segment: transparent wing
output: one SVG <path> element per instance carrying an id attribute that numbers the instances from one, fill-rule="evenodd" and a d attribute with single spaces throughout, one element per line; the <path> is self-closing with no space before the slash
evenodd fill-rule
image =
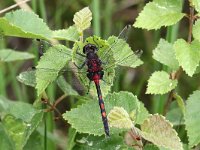
<path id="1" fill-rule="evenodd" d="M 142 55 L 143 51 L 141 50 L 137 50 L 137 51 L 122 58 L 120 58 L 116 59 L 116 62 L 112 64 L 108 65 L 105 65 L 104 70 L 106 70 L 117 65 L 121 66 L 125 66 L 136 67 L 136 65 L 140 64 L 139 56 L 140 57 Z M 132 64 L 129 63 L 132 62 L 136 62 Z"/>
<path id="2" fill-rule="evenodd" d="M 39 41 L 39 53 L 41 57 L 50 47 L 56 47 L 54 46 L 58 45 L 60 44 L 56 44 L 54 45 L 47 41 L 38 39 L 36 40 Z M 82 54 L 77 51 L 76 50 L 77 53 L 75 54 L 79 55 L 75 58 L 78 59 L 83 62 L 85 59 L 85 55 Z M 70 56 L 70 57 L 74 56 L 70 53 L 66 53 L 61 50 L 63 49 L 56 48 L 58 52 L 63 53 L 66 55 Z"/>
<path id="3" fill-rule="evenodd" d="M 110 43 L 110 46 L 101 57 L 102 62 L 103 61 L 106 61 L 107 62 L 106 58 L 107 60 L 115 51 L 114 47 L 120 42 L 120 39 L 125 41 L 126 42 L 128 38 L 128 33 L 130 32 L 131 26 L 132 25 L 128 25 L 126 26 L 125 26 L 116 39 L 111 41 L 110 41 L 109 45 Z M 113 52 L 113 53 L 111 52 L 112 50 Z M 109 41 L 109 39 L 107 40 Z"/>

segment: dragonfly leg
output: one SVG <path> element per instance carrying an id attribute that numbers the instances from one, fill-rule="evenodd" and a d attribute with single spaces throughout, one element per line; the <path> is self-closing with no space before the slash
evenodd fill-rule
<path id="1" fill-rule="evenodd" d="M 74 61 L 74 65 L 79 69 L 81 69 L 86 65 L 86 61 L 84 61 L 84 63 L 80 66 L 78 66 Z"/>
<path id="2" fill-rule="evenodd" d="M 83 57 L 87 57 L 86 56 L 78 52 L 75 53 Z"/>
<path id="3" fill-rule="evenodd" d="M 107 62 L 100 60 L 99 59 L 100 64 L 107 65 Z"/>
<path id="4" fill-rule="evenodd" d="M 90 79 L 87 91 L 87 94 L 89 94 L 91 84 L 91 80 Z"/>
<path id="5" fill-rule="evenodd" d="M 105 82 L 106 84 L 111 85 L 111 83 L 106 81 L 102 78 L 101 80 Z"/>

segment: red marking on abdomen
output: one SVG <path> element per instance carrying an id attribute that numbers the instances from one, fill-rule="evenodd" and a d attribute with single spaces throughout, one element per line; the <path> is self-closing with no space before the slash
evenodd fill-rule
<path id="1" fill-rule="evenodd" d="M 102 116 L 105 117 L 106 117 L 106 113 L 104 112 L 102 112 Z"/>
<path id="2" fill-rule="evenodd" d="M 104 109 L 105 108 L 103 103 L 102 105 L 101 103 L 101 109 Z"/>

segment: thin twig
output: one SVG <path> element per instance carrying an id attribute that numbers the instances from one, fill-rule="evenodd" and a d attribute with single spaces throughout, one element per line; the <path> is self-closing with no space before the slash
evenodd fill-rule
<path id="1" fill-rule="evenodd" d="M 58 106 L 56 105 L 58 104 L 65 98 L 68 96 L 65 94 L 64 94 L 56 100 L 54 104 L 54 107 Z"/>
<path id="2" fill-rule="evenodd" d="M 188 38 L 188 43 L 191 43 L 192 39 L 192 31 L 194 19 L 194 8 L 192 7 L 190 7 L 190 11 L 189 20 L 189 25 Z"/>
<path id="3" fill-rule="evenodd" d="M 4 13 L 16 7 L 17 7 L 22 4 L 28 2 L 32 0 L 25 0 L 23 1 L 22 1 L 13 5 L 10 6 L 0 11 L 0 14 Z"/>
<path id="4" fill-rule="evenodd" d="M 190 6 L 190 14 L 187 16 L 189 16 L 188 20 L 189 18 L 189 24 L 188 37 L 187 42 L 190 44 L 192 41 L 192 32 L 193 24 L 195 19 L 194 14 L 194 8 Z M 164 107 L 163 115 L 165 116 L 170 105 L 172 101 L 174 93 L 174 90 L 170 91 L 170 92 L 168 96 L 167 101 Z M 169 75 L 173 78 L 170 78 L 174 80 L 176 79 L 178 80 L 179 79 L 182 72 L 182 68 L 180 66 L 179 68 L 172 77 L 172 74 Z"/>
<path id="5" fill-rule="evenodd" d="M 46 99 L 42 98 L 42 101 L 49 106 L 50 106 L 50 108 L 45 110 L 47 112 L 49 112 L 55 110 L 58 114 L 60 118 L 62 118 L 62 114 L 60 112 L 54 105 L 50 103 L 48 99 Z"/>
<path id="6" fill-rule="evenodd" d="M 19 3 L 23 1 L 21 0 L 13 0 L 17 3 L 15 4 L 19 4 L 19 7 L 22 9 L 32 12 L 32 10 L 28 4 L 27 3 L 23 3 L 21 4 Z"/>
<path id="7" fill-rule="evenodd" d="M 172 101 L 173 97 L 174 90 L 170 91 L 170 92 L 168 96 L 167 101 L 165 104 L 163 114 L 165 116 L 170 105 Z"/>

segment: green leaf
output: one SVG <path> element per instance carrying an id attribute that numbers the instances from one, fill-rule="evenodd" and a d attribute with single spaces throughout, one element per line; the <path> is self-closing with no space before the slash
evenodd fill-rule
<path id="1" fill-rule="evenodd" d="M 24 150 L 40 150 L 44 149 L 43 146 L 44 145 L 42 140 L 43 140 L 44 137 L 42 136 L 41 135 L 38 131 L 34 131 L 31 135 L 23 149 Z"/>
<path id="2" fill-rule="evenodd" d="M 30 122 L 32 118 L 36 113 L 40 112 L 41 111 L 37 110 L 31 105 L 27 103 L 21 102 L 12 101 L 2 96 L 0 96 L 0 112 L 10 114 L 12 114 L 14 117 L 19 118 L 26 122 Z M 24 113 L 25 112 L 27 113 Z"/>
<path id="3" fill-rule="evenodd" d="M 160 150 L 156 145 L 150 144 L 146 144 L 144 148 L 144 150 Z"/>
<path id="4" fill-rule="evenodd" d="M 135 27 L 147 29 L 149 30 L 154 29 L 158 29 L 162 27 L 163 26 L 169 26 L 175 24 L 179 21 L 185 16 L 183 15 L 185 14 L 181 13 L 182 7 L 182 0 L 154 0 L 153 2 L 149 2 L 144 8 L 137 18 L 136 21 L 133 26 Z"/>
<path id="5" fill-rule="evenodd" d="M 108 38 L 108 43 L 109 43 L 112 50 L 113 54 L 116 64 L 117 65 L 130 67 L 134 68 L 144 63 L 138 58 L 138 57 L 132 50 L 128 44 L 127 42 L 122 39 L 118 39 L 117 37 L 113 36 L 112 36 Z"/>
<path id="6" fill-rule="evenodd" d="M 71 126 L 77 130 L 77 132 L 83 133 L 87 133 L 95 135 L 102 135 L 104 134 L 104 130 L 100 112 L 98 103 L 97 99 L 96 101 L 92 100 L 80 106 L 79 107 L 66 112 L 67 113 L 63 114 L 64 119 L 68 120 L 68 121 L 71 125 Z M 107 114 L 109 114 L 110 110 L 114 108 L 115 107 L 122 107 L 130 114 L 133 112 L 137 112 L 139 113 L 136 113 L 136 119 L 138 114 L 144 112 L 140 111 L 139 111 L 140 105 L 141 105 L 138 100 L 136 96 L 135 97 L 132 93 L 126 92 L 120 92 L 118 93 L 108 94 L 104 100 Z M 118 132 L 119 132 L 119 129 L 113 128 L 110 129 L 111 134 Z M 81 115 L 82 117 L 79 116 Z"/>
<path id="7" fill-rule="evenodd" d="M 32 54 L 25 52 L 20 52 L 10 49 L 2 49 L 4 50 L 0 50 L 0 61 L 3 62 L 9 62 L 21 60 L 33 59 L 35 56 Z"/>
<path id="8" fill-rule="evenodd" d="M 123 141 L 123 138 L 118 135 L 114 135 L 110 138 L 105 138 L 105 136 L 97 137 L 98 136 L 93 136 L 89 135 L 91 136 L 84 136 L 79 139 L 76 139 L 77 143 L 77 146 L 73 148 L 76 150 L 87 150 L 91 149 L 98 150 L 102 149 L 103 150 L 109 150 L 120 149 L 127 150 L 127 147 Z"/>
<path id="9" fill-rule="evenodd" d="M 166 115 L 166 119 L 168 120 L 175 126 L 183 125 L 184 123 L 183 118 L 183 114 L 180 109 L 181 108 L 176 108 L 169 110 Z"/>
<path id="10" fill-rule="evenodd" d="M 195 24 L 193 25 L 193 29 L 192 33 L 194 38 L 195 39 L 200 41 L 200 20 L 195 21 Z"/>
<path id="11" fill-rule="evenodd" d="M 53 33 L 52 38 L 54 38 L 60 40 L 66 40 L 73 41 L 77 41 L 79 37 L 79 35 L 76 27 L 72 26 L 71 26 L 67 29 L 57 30 L 53 31 L 52 35 Z"/>
<path id="12" fill-rule="evenodd" d="M 182 39 L 178 39 L 174 44 L 175 54 L 176 52 L 176 57 L 180 65 L 183 69 L 189 76 L 193 76 L 194 73 L 200 62 L 200 42 L 199 42 L 196 40 L 195 40 L 190 44 L 189 44 L 185 41 Z"/>
<path id="13" fill-rule="evenodd" d="M 39 113 L 36 113 L 29 122 L 25 122 L 20 119 L 18 119 L 12 115 L 6 115 L 3 119 L 3 121 L 2 121 L 7 133 L 8 133 L 9 137 L 12 139 L 15 144 L 15 148 L 20 150 L 21 149 L 23 148 L 33 131 L 34 131 L 40 122 L 42 118 L 43 114 L 43 112 Z M 25 111 L 24 114 L 26 113 Z"/>
<path id="14" fill-rule="evenodd" d="M 83 31 L 91 26 L 92 14 L 89 8 L 87 7 L 84 8 L 78 12 L 75 13 L 73 20 L 77 29 L 78 29 L 79 33 L 82 33 Z"/>
<path id="15" fill-rule="evenodd" d="M 147 110 L 144 106 L 144 104 L 140 102 L 139 108 L 137 113 L 136 111 L 136 118 L 135 119 L 131 119 L 135 121 L 135 124 L 142 124 L 147 117 L 149 116 L 149 112 Z M 131 114 L 130 115 L 131 117 Z"/>
<path id="16" fill-rule="evenodd" d="M 186 128 L 188 137 L 189 137 L 189 144 L 190 148 L 199 144 L 200 142 L 200 125 L 199 127 L 200 121 L 200 103 L 200 91 L 198 90 L 196 91 L 194 91 L 193 94 L 191 94 L 186 102 L 186 106 L 185 121 Z"/>
<path id="17" fill-rule="evenodd" d="M 196 74 L 200 73 L 200 64 L 199 64 L 195 72 L 195 74 Z"/>
<path id="18" fill-rule="evenodd" d="M 28 38 L 34 38 L 45 39 L 49 39 L 51 36 L 52 32 L 48 27 L 43 21 L 43 20 L 38 17 L 39 16 L 33 13 L 34 12 L 26 11 L 25 11 L 21 9 L 16 11 L 7 13 L 4 18 L 0 18 L 0 25 L 1 23 L 0 29 L 3 33 L 4 35 L 9 36 L 14 36 Z"/>
<path id="19" fill-rule="evenodd" d="M 164 117 L 157 114 L 151 116 L 146 120 L 144 122 L 141 126 L 141 131 L 142 129 L 141 135 L 143 138 L 147 140 L 152 142 L 154 144 L 158 146 L 162 146 L 163 147 L 168 148 L 171 150 L 183 150 L 182 144 L 180 141 L 179 137 L 178 137 L 176 132 L 172 127 L 172 126 L 169 121 L 165 120 L 165 118 Z"/>
<path id="20" fill-rule="evenodd" d="M 110 127 L 121 128 L 131 129 L 134 125 L 133 122 L 132 122 L 130 117 L 126 110 L 122 107 L 114 107 L 110 112 L 108 115 L 108 119 Z"/>
<path id="21" fill-rule="evenodd" d="M 180 109 L 181 109 L 183 115 L 184 114 L 185 114 L 186 109 L 185 111 L 185 105 L 184 101 L 181 96 L 180 96 L 176 93 L 173 95 L 177 102 Z"/>
<path id="22" fill-rule="evenodd" d="M 192 0 L 192 4 L 193 4 L 196 10 L 196 11 L 200 12 L 200 1 L 198 0 Z"/>
<path id="23" fill-rule="evenodd" d="M 40 114 L 41 112 L 41 110 L 38 110 L 36 109 L 31 105 L 27 103 L 17 101 L 16 103 L 16 101 L 12 101 L 2 96 L 0 96 L 0 112 L 4 113 L 5 114 L 10 114 L 17 118 L 17 119 L 21 119 L 25 122 L 31 122 L 35 116 L 39 116 L 36 114 Z"/>
<path id="24" fill-rule="evenodd" d="M 75 138 L 77 133 L 75 129 L 71 128 L 70 127 L 68 131 L 68 135 L 67 138 L 68 136 L 67 144 L 67 148 L 68 150 L 72 150 L 75 145 Z"/>
<path id="25" fill-rule="evenodd" d="M 7 134 L 4 128 L 4 127 L 0 121 L 0 138 L 1 140 L 0 145 L 0 149 L 3 150 L 14 150 L 14 144 Z"/>
<path id="26" fill-rule="evenodd" d="M 44 92 L 48 85 L 52 82 L 58 77 L 59 73 L 66 64 L 71 58 L 71 49 L 68 48 L 62 45 L 56 45 L 54 46 L 49 48 L 46 53 L 42 56 L 36 67 L 36 83 L 37 83 L 36 87 L 38 96 Z"/>
<path id="27" fill-rule="evenodd" d="M 34 87 L 36 86 L 36 75 L 35 77 L 36 71 L 34 70 L 30 70 L 28 71 L 22 72 L 17 76 L 17 80 L 22 83 L 29 86 Z"/>
<path id="28" fill-rule="evenodd" d="M 16 150 L 18 150 L 22 149 L 25 144 L 24 141 L 24 137 L 25 139 L 24 135 L 26 128 L 27 124 L 23 123 L 24 122 L 20 119 L 16 119 L 11 115 L 6 115 L 3 120 L 2 123 L 3 121 L 3 125 L 5 128 L 7 133 L 14 143 L 14 146 Z"/>
<path id="29" fill-rule="evenodd" d="M 5 128 L 6 132 L 10 138 L 15 144 L 16 149 L 22 149 L 22 148 L 26 143 L 32 133 L 37 127 L 41 121 L 43 117 L 43 111 L 35 109 L 32 105 L 26 103 L 20 102 L 15 102 L 7 99 L 3 97 L 0 97 L 0 111 L 2 115 L 3 124 Z"/>
<path id="30" fill-rule="evenodd" d="M 78 92 L 74 90 L 69 83 L 67 83 L 63 76 L 61 76 L 57 79 L 57 83 L 58 85 L 61 89 L 66 95 L 72 95 L 77 96 L 80 94 L 76 93 Z"/>
<path id="31" fill-rule="evenodd" d="M 147 89 L 146 93 L 149 94 L 164 94 L 170 91 L 176 87 L 177 85 L 177 80 L 171 80 L 168 73 L 163 71 L 156 71 L 158 72 L 154 72 L 148 81 Z"/>
<path id="32" fill-rule="evenodd" d="M 153 58 L 163 64 L 169 67 L 174 70 L 177 70 L 179 66 L 178 62 L 175 57 L 175 50 L 173 49 L 173 45 L 165 40 L 164 39 L 160 39 L 160 40 L 157 46 L 153 51 Z"/>

